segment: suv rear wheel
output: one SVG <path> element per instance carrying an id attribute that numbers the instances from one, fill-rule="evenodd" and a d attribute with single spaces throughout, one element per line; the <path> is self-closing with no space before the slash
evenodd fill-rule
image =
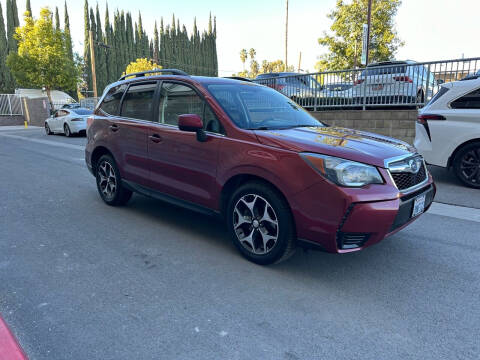
<path id="1" fill-rule="evenodd" d="M 255 263 L 263 265 L 281 262 L 289 258 L 295 252 L 295 241 L 296 237 L 294 224 L 288 204 L 280 193 L 266 184 L 259 182 L 249 182 L 236 190 L 230 199 L 226 213 L 228 229 L 235 245 L 245 258 Z"/>
<path id="2" fill-rule="evenodd" d="M 470 187 L 476 188 L 480 188 L 480 142 L 475 142 L 465 146 L 459 150 L 454 159 L 453 164 L 454 172 L 461 182 Z"/>
<path id="3" fill-rule="evenodd" d="M 96 167 L 96 180 L 98 192 L 105 203 L 112 206 L 120 206 L 126 204 L 130 199 L 132 195 L 131 191 L 122 186 L 120 174 L 114 159 L 109 155 L 103 155 L 98 161 Z"/>

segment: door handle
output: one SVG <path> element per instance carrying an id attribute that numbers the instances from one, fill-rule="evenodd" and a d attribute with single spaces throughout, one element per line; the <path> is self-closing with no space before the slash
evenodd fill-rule
<path id="1" fill-rule="evenodd" d="M 114 132 L 118 131 L 119 129 L 118 125 L 114 124 L 113 123 L 110 127 L 110 130 Z"/>
<path id="2" fill-rule="evenodd" d="M 154 134 L 150 136 L 149 137 L 152 142 L 159 143 L 163 141 L 161 140 L 163 140 L 159 134 Z"/>

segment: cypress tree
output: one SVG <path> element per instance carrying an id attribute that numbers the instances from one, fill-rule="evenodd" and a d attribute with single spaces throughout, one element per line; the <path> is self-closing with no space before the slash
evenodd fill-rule
<path id="1" fill-rule="evenodd" d="M 58 7 L 56 7 L 55 10 L 55 28 L 58 32 L 60 29 L 60 21 Z"/>
<path id="2" fill-rule="evenodd" d="M 106 51 L 106 72 L 107 84 L 112 82 L 116 80 L 117 76 L 116 51 L 114 41 L 114 37 L 112 25 L 111 26 L 109 15 L 108 3 L 106 4 L 105 23 L 105 37 L 104 41 L 108 47 Z"/>
<path id="3" fill-rule="evenodd" d="M 33 17 L 33 14 L 32 13 L 30 0 L 27 0 L 26 3 L 26 11 L 28 11 L 30 15 L 30 17 Z"/>
<path id="4" fill-rule="evenodd" d="M 85 67 L 84 71 L 85 77 L 85 81 L 89 90 L 92 90 L 93 86 L 92 82 L 91 63 L 89 37 L 90 25 L 88 0 L 85 0 L 84 7 L 84 61 Z"/>
<path id="5" fill-rule="evenodd" d="M 65 0 L 64 6 L 64 10 L 65 36 L 66 46 L 69 58 L 72 60 L 74 59 L 73 56 L 73 48 L 72 43 L 70 26 L 68 10 L 66 1 Z M 26 3 L 29 4 L 29 1 Z"/>
<path id="6" fill-rule="evenodd" d="M 12 91 L 8 87 L 11 81 L 10 77 L 10 73 L 6 65 L 6 61 L 8 46 L 6 34 L 5 29 L 5 24 L 3 14 L 2 4 L 0 2 L 0 92 L 8 92 Z"/>
<path id="7" fill-rule="evenodd" d="M 99 94 L 103 92 L 103 90 L 107 84 L 107 69 L 105 49 L 104 47 L 98 46 L 98 42 L 104 43 L 104 37 L 101 22 L 99 6 L 97 2 L 96 11 L 96 39 L 97 43 L 95 48 L 96 62 L 97 89 Z"/>
<path id="8" fill-rule="evenodd" d="M 155 20 L 154 30 L 153 49 L 153 58 L 156 64 L 157 63 L 158 65 L 159 61 L 159 37 L 157 25 L 157 23 Z"/>
<path id="9" fill-rule="evenodd" d="M 18 25 L 18 16 L 15 20 L 16 4 L 15 0 L 7 0 L 6 3 L 7 30 L 8 52 L 13 51 L 17 52 L 17 41 L 14 39 L 15 29 Z"/>

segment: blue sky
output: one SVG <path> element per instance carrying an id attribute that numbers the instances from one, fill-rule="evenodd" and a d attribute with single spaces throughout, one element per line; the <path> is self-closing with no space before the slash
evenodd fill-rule
<path id="1" fill-rule="evenodd" d="M 242 69 L 238 52 L 243 48 L 256 48 L 258 62 L 264 59 L 273 60 L 284 58 L 285 11 L 285 0 L 244 0 L 240 1 L 200 0 L 187 0 L 167 1 L 139 0 L 135 2 L 125 0 L 109 1 L 110 12 L 116 8 L 131 11 L 135 19 L 141 10 L 143 22 L 147 32 L 153 33 L 154 21 L 163 16 L 164 20 L 171 21 L 173 12 L 190 32 L 195 15 L 200 29 L 206 28 L 210 10 L 217 18 L 218 37 L 217 42 L 220 75 L 229 75 Z M 479 26 L 480 0 L 403 0 L 396 19 L 398 32 L 405 45 L 397 54 L 397 59 L 410 59 L 421 61 L 480 56 Z M 302 52 L 302 69 L 313 70 L 317 57 L 326 51 L 318 45 L 317 40 L 331 24 L 325 15 L 335 6 L 336 0 L 289 0 L 289 63 L 298 65 L 299 52 Z M 73 40 L 77 51 L 83 51 L 83 0 L 67 1 L 73 33 Z M 41 6 L 59 7 L 61 18 L 63 22 L 63 0 L 31 0 L 33 12 L 37 15 Z M 25 1 L 17 0 L 20 14 L 25 10 Z M 102 15 L 105 8 L 105 1 L 98 1 Z M 5 0 L 0 0 L 5 13 Z M 96 1 L 90 1 L 90 5 L 96 5 Z"/>

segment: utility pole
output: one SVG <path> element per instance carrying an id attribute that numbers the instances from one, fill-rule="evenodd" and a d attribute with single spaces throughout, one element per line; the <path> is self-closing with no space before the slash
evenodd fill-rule
<path id="1" fill-rule="evenodd" d="M 289 71 L 287 70 L 288 64 L 288 0 L 286 0 L 286 20 L 285 39 L 285 71 Z"/>
<path id="2" fill-rule="evenodd" d="M 298 65 L 297 72 L 300 72 L 301 64 L 301 58 L 302 54 L 300 50 L 299 55 L 299 60 Z"/>
<path id="3" fill-rule="evenodd" d="M 369 0 L 368 3 L 367 25 L 367 37 L 366 56 L 366 65 L 368 65 L 369 61 L 369 55 L 370 41 L 371 21 L 371 14 L 372 0 Z"/>
<path id="4" fill-rule="evenodd" d="M 89 38 L 90 54 L 91 58 L 92 76 L 92 81 L 93 87 L 94 97 L 98 97 L 96 80 L 95 59 L 94 45 L 93 38 L 93 32 L 89 30 Z"/>

